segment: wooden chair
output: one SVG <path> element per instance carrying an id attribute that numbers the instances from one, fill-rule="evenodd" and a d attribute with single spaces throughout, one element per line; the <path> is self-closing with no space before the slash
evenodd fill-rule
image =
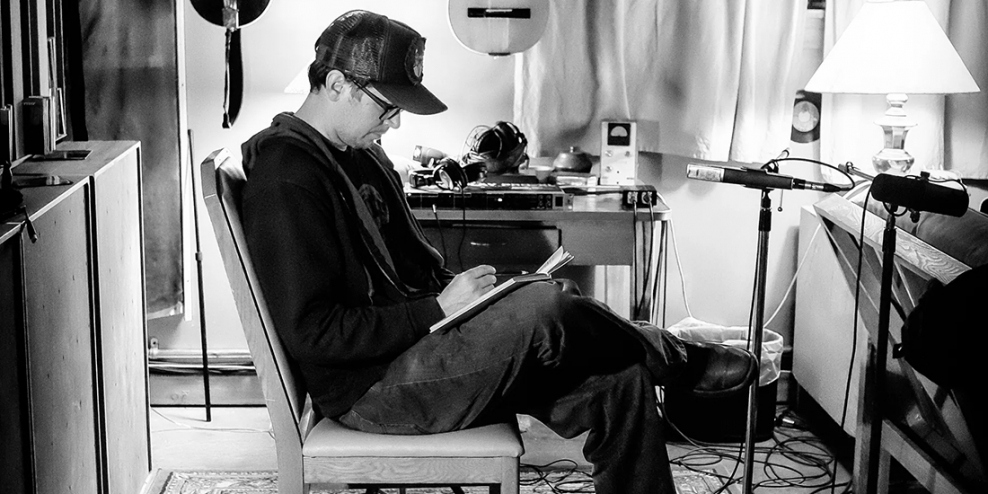
<path id="1" fill-rule="evenodd" d="M 240 219 L 240 199 L 246 179 L 240 163 L 233 160 L 227 150 L 221 149 L 211 153 L 201 166 L 202 192 L 263 393 L 276 440 L 279 494 L 307 493 L 311 484 L 341 484 L 371 486 L 437 485 L 441 486 L 489 485 L 492 493 L 517 494 L 519 458 L 524 451 L 516 424 L 500 424 L 441 434 L 414 436 L 379 435 L 352 430 L 330 419 L 320 419 L 310 406 L 295 374 L 295 369 L 279 341 L 258 285 L 245 242 Z"/>

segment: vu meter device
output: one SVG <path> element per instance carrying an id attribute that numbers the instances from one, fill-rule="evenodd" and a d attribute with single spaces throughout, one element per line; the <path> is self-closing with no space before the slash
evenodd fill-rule
<path id="1" fill-rule="evenodd" d="M 637 149 L 636 122 L 603 121 L 601 127 L 600 183 L 604 185 L 633 185 L 636 178 L 637 160 L 638 154 Z"/>

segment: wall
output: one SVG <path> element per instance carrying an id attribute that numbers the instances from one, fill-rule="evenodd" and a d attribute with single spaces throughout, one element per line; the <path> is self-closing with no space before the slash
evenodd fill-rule
<path id="1" fill-rule="evenodd" d="M 334 18 L 351 9 L 361 8 L 393 17 L 412 26 L 427 38 L 424 84 L 450 107 L 446 113 L 426 117 L 404 113 L 401 117 L 401 127 L 390 131 L 381 142 L 394 161 L 409 159 L 416 143 L 458 155 L 469 132 L 477 125 L 487 125 L 512 118 L 514 63 L 511 57 L 494 58 L 469 52 L 455 40 L 448 25 L 445 0 L 407 2 L 398 0 L 352 0 L 328 2 L 317 0 L 271 1 L 259 19 L 243 28 L 244 88 L 243 104 L 239 118 L 231 129 L 222 129 L 224 68 L 224 30 L 202 19 L 187 0 L 185 7 L 186 79 L 189 127 L 193 132 L 193 157 L 196 168 L 211 151 L 225 146 L 239 158 L 241 143 L 267 126 L 276 112 L 297 110 L 305 95 L 284 93 L 284 89 L 312 59 L 314 41 Z M 200 206 L 200 237 L 202 244 L 207 326 L 210 349 L 247 349 L 208 219 Z M 157 339 L 161 348 L 197 349 L 199 345 L 198 302 L 193 278 L 186 314 L 152 320 L 149 325 L 149 337 Z M 194 260 L 190 255 L 187 262 L 189 277 L 196 276 Z"/>
<path id="2" fill-rule="evenodd" d="M 245 72 L 245 92 L 242 113 L 233 129 L 222 130 L 223 72 L 223 29 L 207 24 L 187 5 L 185 21 L 189 127 L 194 131 L 194 160 L 199 164 L 211 150 L 226 146 L 239 155 L 239 144 L 266 126 L 276 112 L 296 109 L 303 96 L 284 94 L 283 89 L 310 60 L 313 41 L 332 19 L 350 8 L 364 8 L 391 16 L 412 25 L 428 39 L 424 83 L 451 108 L 441 115 L 425 117 L 402 114 L 402 128 L 387 133 L 382 144 L 393 159 L 409 156 L 415 143 L 459 154 L 465 137 L 474 126 L 511 118 L 513 91 L 513 58 L 490 58 L 469 52 L 453 38 L 446 20 L 446 0 L 407 2 L 396 0 L 322 2 L 314 0 L 273 1 L 259 20 L 243 29 Z M 643 155 L 638 175 L 643 182 L 655 185 L 673 209 L 674 226 L 686 282 L 686 295 L 695 318 L 724 325 L 743 325 L 748 319 L 756 254 L 759 192 L 732 185 L 685 180 L 686 158 L 674 156 Z M 770 239 L 765 318 L 769 317 L 779 303 L 796 267 L 795 246 L 800 206 L 818 201 L 819 193 L 796 191 L 772 194 L 773 222 Z M 207 217 L 200 215 L 204 260 L 207 325 L 211 349 L 246 349 Z M 153 321 L 149 331 L 164 348 L 199 348 L 198 315 Z M 670 253 L 668 323 L 675 322 L 686 315 L 674 254 Z M 792 298 L 771 327 L 790 339 L 792 323 Z M 807 178 L 820 178 L 809 166 L 787 165 L 782 172 Z M 815 145 L 794 145 L 793 154 L 812 158 L 818 151 Z M 806 80 L 819 61 L 809 56 Z M 194 298 L 190 297 L 191 312 L 198 309 Z"/>

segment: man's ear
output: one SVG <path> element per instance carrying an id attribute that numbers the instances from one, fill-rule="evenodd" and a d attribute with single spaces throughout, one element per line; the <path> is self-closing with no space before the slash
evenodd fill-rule
<path id="1" fill-rule="evenodd" d="M 346 89 L 346 77 L 339 71 L 334 69 L 329 71 L 326 76 L 324 87 L 330 97 L 336 100 L 340 98 Z"/>

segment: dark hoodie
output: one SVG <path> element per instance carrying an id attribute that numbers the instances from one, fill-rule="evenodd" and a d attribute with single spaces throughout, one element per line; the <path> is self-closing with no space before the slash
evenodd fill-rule
<path id="1" fill-rule="evenodd" d="M 453 276 L 443 268 L 441 255 L 427 242 L 406 204 L 399 176 L 379 145 L 365 150 L 338 151 L 312 127 L 288 112 L 275 116 L 272 125 L 243 144 L 244 167 L 248 177 L 242 198 L 243 226 L 259 282 L 280 339 L 300 369 L 305 388 L 322 414 L 333 418 L 345 412 L 374 383 L 380 380 L 389 362 L 428 333 L 429 326 L 445 316 L 435 297 Z M 361 183 L 355 184 L 346 171 L 358 166 Z M 361 194 L 369 187 L 375 200 L 368 206 Z M 387 227 L 382 236 L 382 209 Z M 341 166 L 340 157 L 353 160 Z"/>

